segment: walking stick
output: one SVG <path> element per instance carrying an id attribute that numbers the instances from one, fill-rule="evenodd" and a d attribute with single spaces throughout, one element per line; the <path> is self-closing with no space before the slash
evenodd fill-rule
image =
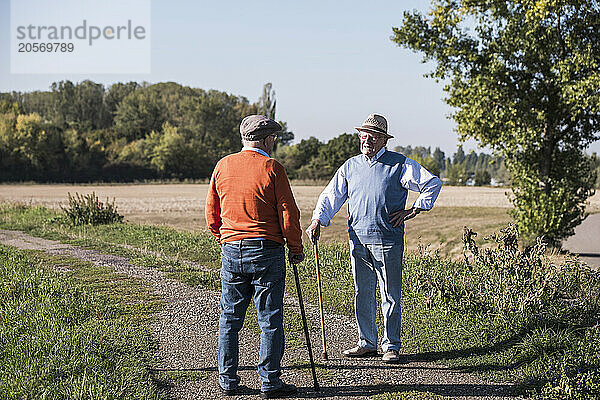
<path id="1" fill-rule="evenodd" d="M 297 291 L 301 314 L 303 325 L 304 332 L 306 340 L 309 357 L 314 385 L 314 389 L 317 393 L 320 390 L 316 375 L 315 365 L 311 346 L 307 323 L 301 290 L 299 277 L 296 265 L 292 263 L 293 270 L 296 284 Z"/>
<path id="2" fill-rule="evenodd" d="M 318 245 L 315 239 L 314 246 L 316 269 L 317 281 L 319 302 L 320 312 L 321 328 L 322 342 L 322 350 L 323 348 L 322 356 L 323 360 L 328 360 L 328 356 L 326 348 L 325 330 L 324 321 L 324 313 L 323 306 L 322 289 L 320 275 L 320 269 L 318 251 Z"/>

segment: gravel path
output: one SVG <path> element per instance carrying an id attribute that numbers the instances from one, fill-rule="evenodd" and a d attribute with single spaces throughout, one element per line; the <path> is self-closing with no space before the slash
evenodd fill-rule
<path id="1" fill-rule="evenodd" d="M 192 371 L 205 375 L 205 379 L 187 381 L 179 380 L 170 387 L 170 393 L 174 399 L 209 399 L 222 398 L 218 387 L 216 365 L 217 331 L 219 311 L 219 292 L 191 287 L 164 276 L 163 272 L 130 264 L 126 258 L 84 249 L 54 241 L 33 237 L 18 231 L 0 230 L 0 242 L 17 248 L 40 250 L 50 254 L 74 257 L 100 265 L 110 265 L 118 272 L 147 281 L 162 298 L 166 305 L 151 328 L 158 345 L 160 364 L 150 367 L 155 370 L 178 371 Z M 319 367 L 321 391 L 317 393 L 312 390 L 312 380 L 307 369 L 302 369 L 308 362 L 306 347 L 286 348 L 283 363 L 283 381 L 296 384 L 300 389 L 297 398 L 359 399 L 383 392 L 416 390 L 432 392 L 453 399 L 501 399 L 512 398 L 512 384 L 486 383 L 477 377 L 435 363 L 420 361 L 418 356 L 412 355 L 408 364 L 398 365 L 388 365 L 381 362 L 380 358 L 360 359 L 348 359 L 338 356 L 343 349 L 355 345 L 355 322 L 348 317 L 330 314 L 326 315 L 329 360 L 325 362 L 320 359 L 320 336 L 318 307 L 307 305 L 307 318 L 312 322 L 311 339 Z M 240 374 L 244 387 L 237 399 L 256 399 L 260 388 L 256 371 L 259 338 L 257 330 L 244 327 L 240 334 Z M 286 295 L 285 304 L 287 313 L 299 313 L 297 300 Z"/>

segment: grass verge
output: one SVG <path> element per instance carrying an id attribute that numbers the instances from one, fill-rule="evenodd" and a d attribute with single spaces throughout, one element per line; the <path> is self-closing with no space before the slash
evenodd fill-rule
<path id="1" fill-rule="evenodd" d="M 161 304 L 145 286 L 138 281 L 115 274 L 111 269 L 91 268 L 89 263 L 62 257 L 53 257 L 29 251 L 21 251 L 0 245 L 0 397 L 5 398 L 101 398 L 158 399 L 165 398 L 164 392 L 149 375 L 147 365 L 154 362 L 155 347 L 149 335 L 148 324 Z M 53 271 L 56 267 L 69 270 L 64 274 Z"/>
<path id="2" fill-rule="evenodd" d="M 220 268 L 220 251 L 213 238 L 208 235 L 188 232 L 181 232 L 169 227 L 157 227 L 145 225 L 127 224 L 86 225 L 72 226 L 68 223 L 63 213 L 45 208 L 40 206 L 32 207 L 16 204 L 0 204 L 0 227 L 7 229 L 14 229 L 23 231 L 32 235 L 49 239 L 65 241 L 74 244 L 83 245 L 92 241 L 95 248 L 103 243 L 112 244 L 123 244 L 146 250 L 153 251 L 199 263 L 215 269 Z"/>

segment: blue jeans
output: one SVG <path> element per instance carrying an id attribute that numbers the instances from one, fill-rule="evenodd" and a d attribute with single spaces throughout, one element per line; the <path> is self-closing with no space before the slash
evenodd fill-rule
<path id="1" fill-rule="evenodd" d="M 223 244 L 221 276 L 222 292 L 220 304 L 221 312 L 219 322 L 218 355 L 219 371 L 219 383 L 223 389 L 235 389 L 241 380 L 237 373 L 239 358 L 239 332 L 242 327 L 247 308 L 252 297 L 256 306 L 258 323 L 261 329 L 258 371 L 263 391 L 274 390 L 282 386 L 281 375 L 281 361 L 284 349 L 283 312 L 283 300 L 285 281 L 285 254 L 283 246 L 267 240 L 244 240 L 236 242 Z"/>
<path id="2" fill-rule="evenodd" d="M 401 304 L 403 244 L 364 244 L 356 243 L 350 242 L 351 259 L 355 288 L 355 312 L 357 321 L 359 337 L 358 345 L 370 349 L 377 349 L 378 335 L 376 324 L 376 291 L 377 281 L 379 281 L 384 327 L 384 335 L 381 345 L 383 351 L 401 350 Z"/>

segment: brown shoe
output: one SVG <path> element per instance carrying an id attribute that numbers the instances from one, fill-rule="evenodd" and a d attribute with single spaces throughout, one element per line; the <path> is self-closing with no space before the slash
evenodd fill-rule
<path id="1" fill-rule="evenodd" d="M 382 359 L 383 362 L 392 364 L 396 363 L 400 363 L 401 359 L 401 356 L 397 350 L 388 350 L 383 354 Z"/>
<path id="2" fill-rule="evenodd" d="M 344 356 L 349 357 L 365 357 L 376 356 L 377 354 L 377 350 L 375 349 L 369 349 L 364 347 L 358 346 L 355 347 L 350 349 L 345 350 L 342 352 Z"/>

